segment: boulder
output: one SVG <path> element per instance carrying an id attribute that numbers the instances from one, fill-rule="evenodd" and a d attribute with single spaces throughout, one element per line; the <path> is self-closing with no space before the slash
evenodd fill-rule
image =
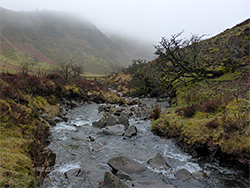
<path id="1" fill-rule="evenodd" d="M 126 184 L 121 181 L 120 179 L 110 172 L 105 172 L 104 180 L 103 185 L 102 187 L 105 188 L 129 188 Z"/>
<path id="2" fill-rule="evenodd" d="M 203 179 L 207 177 L 205 173 L 201 171 L 196 171 L 198 172 L 194 172 L 193 171 L 192 176 L 197 180 Z"/>
<path id="3" fill-rule="evenodd" d="M 101 119 L 99 121 L 95 122 L 92 123 L 92 125 L 93 127 L 102 128 L 106 126 L 105 123 L 105 121 Z"/>
<path id="4" fill-rule="evenodd" d="M 108 164 L 112 169 L 115 174 L 119 171 L 122 171 L 130 175 L 131 174 L 136 174 L 144 172 L 148 169 L 143 165 L 137 162 L 132 159 L 122 156 L 118 156 L 120 157 L 115 157 L 110 159 L 108 162 Z"/>
<path id="5" fill-rule="evenodd" d="M 81 179 L 84 179 L 86 175 L 86 173 L 83 169 L 79 168 L 75 168 L 77 169 L 72 169 L 64 173 L 66 178 L 68 179 L 70 183 L 76 182 L 77 181 Z"/>
<path id="6" fill-rule="evenodd" d="M 127 102 L 128 105 L 135 105 L 140 103 L 140 99 L 137 97 L 135 98 L 134 98 L 128 101 Z"/>
<path id="7" fill-rule="evenodd" d="M 64 116 L 60 116 L 60 117 L 64 122 L 68 122 L 68 117 Z"/>
<path id="8" fill-rule="evenodd" d="M 78 105 L 79 104 L 75 101 L 73 99 L 70 103 L 70 107 L 71 109 L 77 107 Z"/>
<path id="9" fill-rule="evenodd" d="M 123 124 L 125 126 L 125 130 L 127 130 L 129 126 L 129 118 L 125 115 L 121 115 L 118 119 L 118 123 L 121 124 Z"/>
<path id="10" fill-rule="evenodd" d="M 133 125 L 129 127 L 126 131 L 124 135 L 124 139 L 129 138 L 133 137 L 131 136 L 136 136 L 138 131 L 137 132 L 137 128 Z"/>
<path id="11" fill-rule="evenodd" d="M 133 116 L 133 114 L 131 110 L 127 108 L 125 109 L 124 110 L 121 114 L 121 115 L 125 115 L 129 117 L 129 116 Z"/>
<path id="12" fill-rule="evenodd" d="M 59 117 L 56 117 L 52 120 L 55 121 L 57 123 L 64 121 Z"/>
<path id="13" fill-rule="evenodd" d="M 46 113 L 45 113 L 41 115 L 42 118 L 47 121 L 50 119 Z"/>
<path id="14" fill-rule="evenodd" d="M 103 128 L 107 126 L 112 126 L 118 124 L 118 122 L 114 116 L 107 112 L 107 113 L 104 114 L 102 118 L 98 121 L 97 122 L 93 122 L 92 126 L 100 128 Z"/>
<path id="15" fill-rule="evenodd" d="M 124 109 L 125 108 L 116 108 L 116 112 L 115 110 L 114 115 L 119 116 L 120 116 Z"/>
<path id="16" fill-rule="evenodd" d="M 115 117 L 109 113 L 107 113 L 105 117 L 106 126 L 112 126 L 117 124 L 118 123 Z"/>
<path id="17" fill-rule="evenodd" d="M 120 136 L 124 135 L 125 131 L 125 126 L 121 124 L 119 124 L 112 126 L 108 126 L 104 128 L 103 127 L 99 133 L 100 134 L 111 135 L 115 135 Z"/>
<path id="18" fill-rule="evenodd" d="M 56 122 L 53 120 L 48 120 L 48 123 L 52 126 L 56 126 Z"/>
<path id="19" fill-rule="evenodd" d="M 181 169 L 175 173 L 175 177 L 178 179 L 185 180 L 193 178 L 192 175 L 188 170 L 184 169 Z"/>
<path id="20" fill-rule="evenodd" d="M 132 181 L 132 179 L 130 175 L 120 170 L 115 174 L 116 176 L 116 177 L 120 178 L 120 179 Z"/>
<path id="21" fill-rule="evenodd" d="M 112 114 L 116 112 L 117 108 L 116 110 L 116 107 L 110 104 L 105 104 L 107 105 L 101 105 L 98 109 L 99 112 L 104 111 L 104 112 L 108 112 Z"/>
<path id="22" fill-rule="evenodd" d="M 166 163 L 166 161 L 163 156 L 159 153 L 156 153 L 158 154 L 154 157 L 148 160 L 147 162 L 151 167 L 156 168 L 163 168 L 165 169 L 170 166 Z"/>

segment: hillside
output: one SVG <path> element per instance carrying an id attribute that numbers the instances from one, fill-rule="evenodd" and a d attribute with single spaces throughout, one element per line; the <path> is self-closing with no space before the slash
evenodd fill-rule
<path id="1" fill-rule="evenodd" d="M 69 62 L 72 57 L 75 57 L 75 63 L 82 64 L 88 73 L 103 74 L 110 72 L 110 67 L 115 66 L 121 66 L 126 67 L 134 59 L 142 58 L 151 59 L 153 56 L 151 49 L 141 44 L 134 45 L 134 43 L 122 42 L 123 39 L 112 40 L 106 36 L 93 24 L 87 21 L 67 13 L 47 11 L 25 12 L 16 12 L 0 8 L 1 22 L 1 51 L 1 69 L 16 70 L 21 63 L 30 62 L 37 68 L 49 69 L 59 63 L 65 62 Z"/>
<path id="2" fill-rule="evenodd" d="M 117 87 L 118 91 L 128 95 L 141 96 L 168 97 L 171 107 L 165 112 L 161 113 L 159 119 L 158 118 L 160 111 L 159 106 L 154 110 L 158 113 L 152 125 L 152 131 L 156 134 L 170 138 L 174 138 L 185 147 L 189 151 L 208 157 L 217 158 L 223 164 L 240 166 L 249 174 L 250 157 L 249 153 L 250 143 L 250 121 L 249 117 L 250 109 L 250 73 L 249 64 L 250 18 L 232 28 L 226 30 L 218 35 L 206 40 L 200 40 L 200 37 L 194 36 L 190 39 L 182 39 L 179 34 L 173 36 L 169 39 L 164 39 L 157 47 L 157 58 L 151 62 L 145 63 L 141 61 L 136 62 L 123 73 L 114 76 L 110 78 L 110 82 Z"/>

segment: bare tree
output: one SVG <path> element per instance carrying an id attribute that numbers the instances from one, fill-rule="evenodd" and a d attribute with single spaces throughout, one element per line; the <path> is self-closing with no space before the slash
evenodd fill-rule
<path id="1" fill-rule="evenodd" d="M 172 87 L 173 82 L 177 81 L 185 84 L 190 81 L 200 80 L 208 78 L 215 77 L 219 76 L 223 74 L 221 71 L 214 69 L 210 69 L 213 62 L 206 58 L 206 54 L 204 51 L 204 43 L 200 42 L 203 36 L 192 35 L 190 39 L 180 39 L 182 32 L 172 36 L 169 40 L 163 37 L 159 45 L 155 46 L 156 50 L 155 54 L 158 55 L 157 62 L 157 66 L 160 74 L 161 80 L 164 84 L 168 84 L 168 87 Z"/>
<path id="2" fill-rule="evenodd" d="M 81 76 L 84 72 L 84 67 L 82 65 L 78 64 L 74 64 L 73 62 L 75 58 L 76 57 L 72 57 L 70 61 L 67 63 L 60 63 L 59 67 L 58 68 L 57 73 L 58 73 L 64 78 L 65 82 L 69 83 L 80 79 Z"/>

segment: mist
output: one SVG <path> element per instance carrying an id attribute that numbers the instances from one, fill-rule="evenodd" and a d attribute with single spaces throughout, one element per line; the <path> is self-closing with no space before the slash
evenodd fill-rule
<path id="1" fill-rule="evenodd" d="M 63 0 L 10 0 L 0 0 L 0 6 L 11 10 L 20 11 L 51 10 L 70 12 L 88 20 L 94 24 L 103 32 L 108 35 L 119 35 L 132 38 L 138 40 L 146 41 L 152 44 L 157 44 L 163 36 L 167 37 L 184 30 L 184 37 L 188 37 L 191 33 L 200 34 L 204 34 L 210 37 L 215 35 L 245 20 L 250 17 L 249 6 L 250 8 L 250 1 L 248 0 L 191 0 L 138 0 L 105 0 L 73 0 L 69 1 Z"/>

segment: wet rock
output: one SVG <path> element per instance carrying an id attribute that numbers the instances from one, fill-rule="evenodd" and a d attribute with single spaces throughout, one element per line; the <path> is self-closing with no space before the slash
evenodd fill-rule
<path id="1" fill-rule="evenodd" d="M 45 173 L 46 174 L 50 173 L 53 169 L 52 167 L 46 167 L 48 168 L 40 167 L 36 167 L 36 173 L 38 176 L 44 174 Z"/>
<path id="2" fill-rule="evenodd" d="M 101 119 L 99 121 L 95 122 L 92 123 L 92 125 L 93 127 L 102 128 L 106 126 L 105 123 L 105 121 Z"/>
<path id="3" fill-rule="evenodd" d="M 106 126 L 112 126 L 117 124 L 118 123 L 115 117 L 108 113 L 107 113 L 105 117 Z"/>
<path id="4" fill-rule="evenodd" d="M 141 109 L 142 108 L 136 107 L 132 107 L 130 110 L 133 112 L 139 112 Z"/>
<path id="5" fill-rule="evenodd" d="M 135 105 L 140 103 L 140 99 L 137 97 L 135 98 L 134 98 L 130 100 L 127 101 L 127 104 L 130 105 Z"/>
<path id="6" fill-rule="evenodd" d="M 129 138 L 130 138 L 137 135 L 137 131 L 138 132 L 136 127 L 133 125 L 129 127 L 126 131 L 124 135 L 124 139 Z"/>
<path id="7" fill-rule="evenodd" d="M 125 126 L 125 130 L 127 130 L 129 126 L 129 118 L 127 116 L 123 115 L 121 115 L 118 119 L 118 123 L 121 124 L 123 124 Z"/>
<path id="8" fill-rule="evenodd" d="M 64 121 L 59 117 L 56 117 L 52 120 L 57 123 Z"/>
<path id="9" fill-rule="evenodd" d="M 70 105 L 70 107 L 71 109 L 77 107 L 78 105 L 78 103 L 76 101 L 72 100 L 69 105 Z"/>
<path id="10" fill-rule="evenodd" d="M 60 116 L 64 116 L 68 113 L 67 112 L 65 108 L 60 108 Z"/>
<path id="11" fill-rule="evenodd" d="M 121 116 L 121 114 L 124 110 L 124 108 L 116 108 L 116 110 L 114 114 L 114 115 L 119 116 Z"/>
<path id="12" fill-rule="evenodd" d="M 103 127 L 99 133 L 100 134 L 111 135 L 115 135 L 120 136 L 124 135 L 125 131 L 125 126 L 121 124 L 119 124 L 112 126 L 108 126 L 104 128 Z"/>
<path id="13" fill-rule="evenodd" d="M 131 186 L 129 187 L 142 188 L 177 188 L 174 185 L 161 183 L 162 182 L 152 181 L 153 180 L 146 182 L 132 182 Z M 194 188 L 194 187 L 184 187 L 187 188 Z M 198 188 L 196 186 L 195 188 Z"/>
<path id="14" fill-rule="evenodd" d="M 111 158 L 108 162 L 108 164 L 112 169 L 114 173 L 117 173 L 118 171 L 122 171 L 130 175 L 130 174 L 134 174 L 141 173 L 147 170 L 147 168 L 143 165 L 137 162 L 132 159 L 122 156 L 117 157 Z"/>
<path id="15" fill-rule="evenodd" d="M 79 180 L 79 179 L 83 179 L 85 177 L 86 173 L 83 169 L 79 168 L 75 168 L 77 169 L 72 169 L 66 172 L 65 173 L 65 177 L 70 181 L 68 182 L 72 183 Z"/>
<path id="16" fill-rule="evenodd" d="M 177 166 L 181 165 L 181 163 L 178 159 L 167 157 L 166 159 L 166 163 L 171 167 L 173 168 Z"/>
<path id="17" fill-rule="evenodd" d="M 117 110 L 117 109 L 114 105 L 108 104 L 104 105 L 101 105 L 98 109 L 99 112 L 103 112 L 101 111 L 112 113 L 110 114 L 114 114 Z"/>
<path id="18" fill-rule="evenodd" d="M 188 170 L 184 169 L 181 169 L 175 173 L 175 177 L 182 180 L 185 180 L 193 178 L 192 175 Z"/>
<path id="19" fill-rule="evenodd" d="M 163 156 L 159 153 L 157 153 L 157 155 L 153 158 L 149 159 L 147 162 L 150 166 L 154 168 L 159 168 L 157 169 L 161 168 L 165 168 L 164 169 L 170 166 L 166 163 L 166 161 Z"/>
<path id="20" fill-rule="evenodd" d="M 52 126 L 56 126 L 56 122 L 53 120 L 48 120 L 48 123 Z"/>
<path id="21" fill-rule="evenodd" d="M 45 113 L 40 116 L 45 120 L 48 121 L 49 119 L 48 115 Z"/>
<path id="22" fill-rule="evenodd" d="M 124 110 L 121 114 L 121 115 L 125 115 L 129 117 L 129 116 L 133 116 L 133 114 L 131 110 L 127 108 L 125 109 Z"/>
<path id="23" fill-rule="evenodd" d="M 110 172 L 105 172 L 105 175 L 103 185 L 102 187 L 105 188 L 130 188 L 118 178 Z"/>
<path id="24" fill-rule="evenodd" d="M 157 102 L 163 102 L 167 100 L 164 98 L 157 98 Z"/>
<path id="25" fill-rule="evenodd" d="M 118 178 L 122 179 L 132 181 L 132 179 L 129 174 L 126 173 L 120 170 L 115 174 Z"/>
<path id="26" fill-rule="evenodd" d="M 87 140 L 89 141 L 87 142 L 94 142 L 97 138 L 93 136 L 88 136 Z"/>
<path id="27" fill-rule="evenodd" d="M 47 167 L 54 166 L 56 157 L 56 154 L 54 153 L 53 152 L 51 149 L 47 148 L 45 148 L 38 156 L 36 163 L 36 166 L 40 166 Z"/>
<path id="28" fill-rule="evenodd" d="M 60 115 L 58 117 L 62 119 L 62 121 L 67 122 L 68 122 L 68 117 Z"/>
<path id="29" fill-rule="evenodd" d="M 109 113 L 105 113 L 102 118 L 98 121 L 97 122 L 93 122 L 92 126 L 100 128 L 103 128 L 107 126 L 112 126 L 118 124 L 118 122 L 114 116 Z"/>
<path id="30" fill-rule="evenodd" d="M 207 177 L 205 173 L 201 171 L 196 171 L 198 172 L 194 172 L 193 171 L 192 176 L 197 180 L 203 179 Z"/>

